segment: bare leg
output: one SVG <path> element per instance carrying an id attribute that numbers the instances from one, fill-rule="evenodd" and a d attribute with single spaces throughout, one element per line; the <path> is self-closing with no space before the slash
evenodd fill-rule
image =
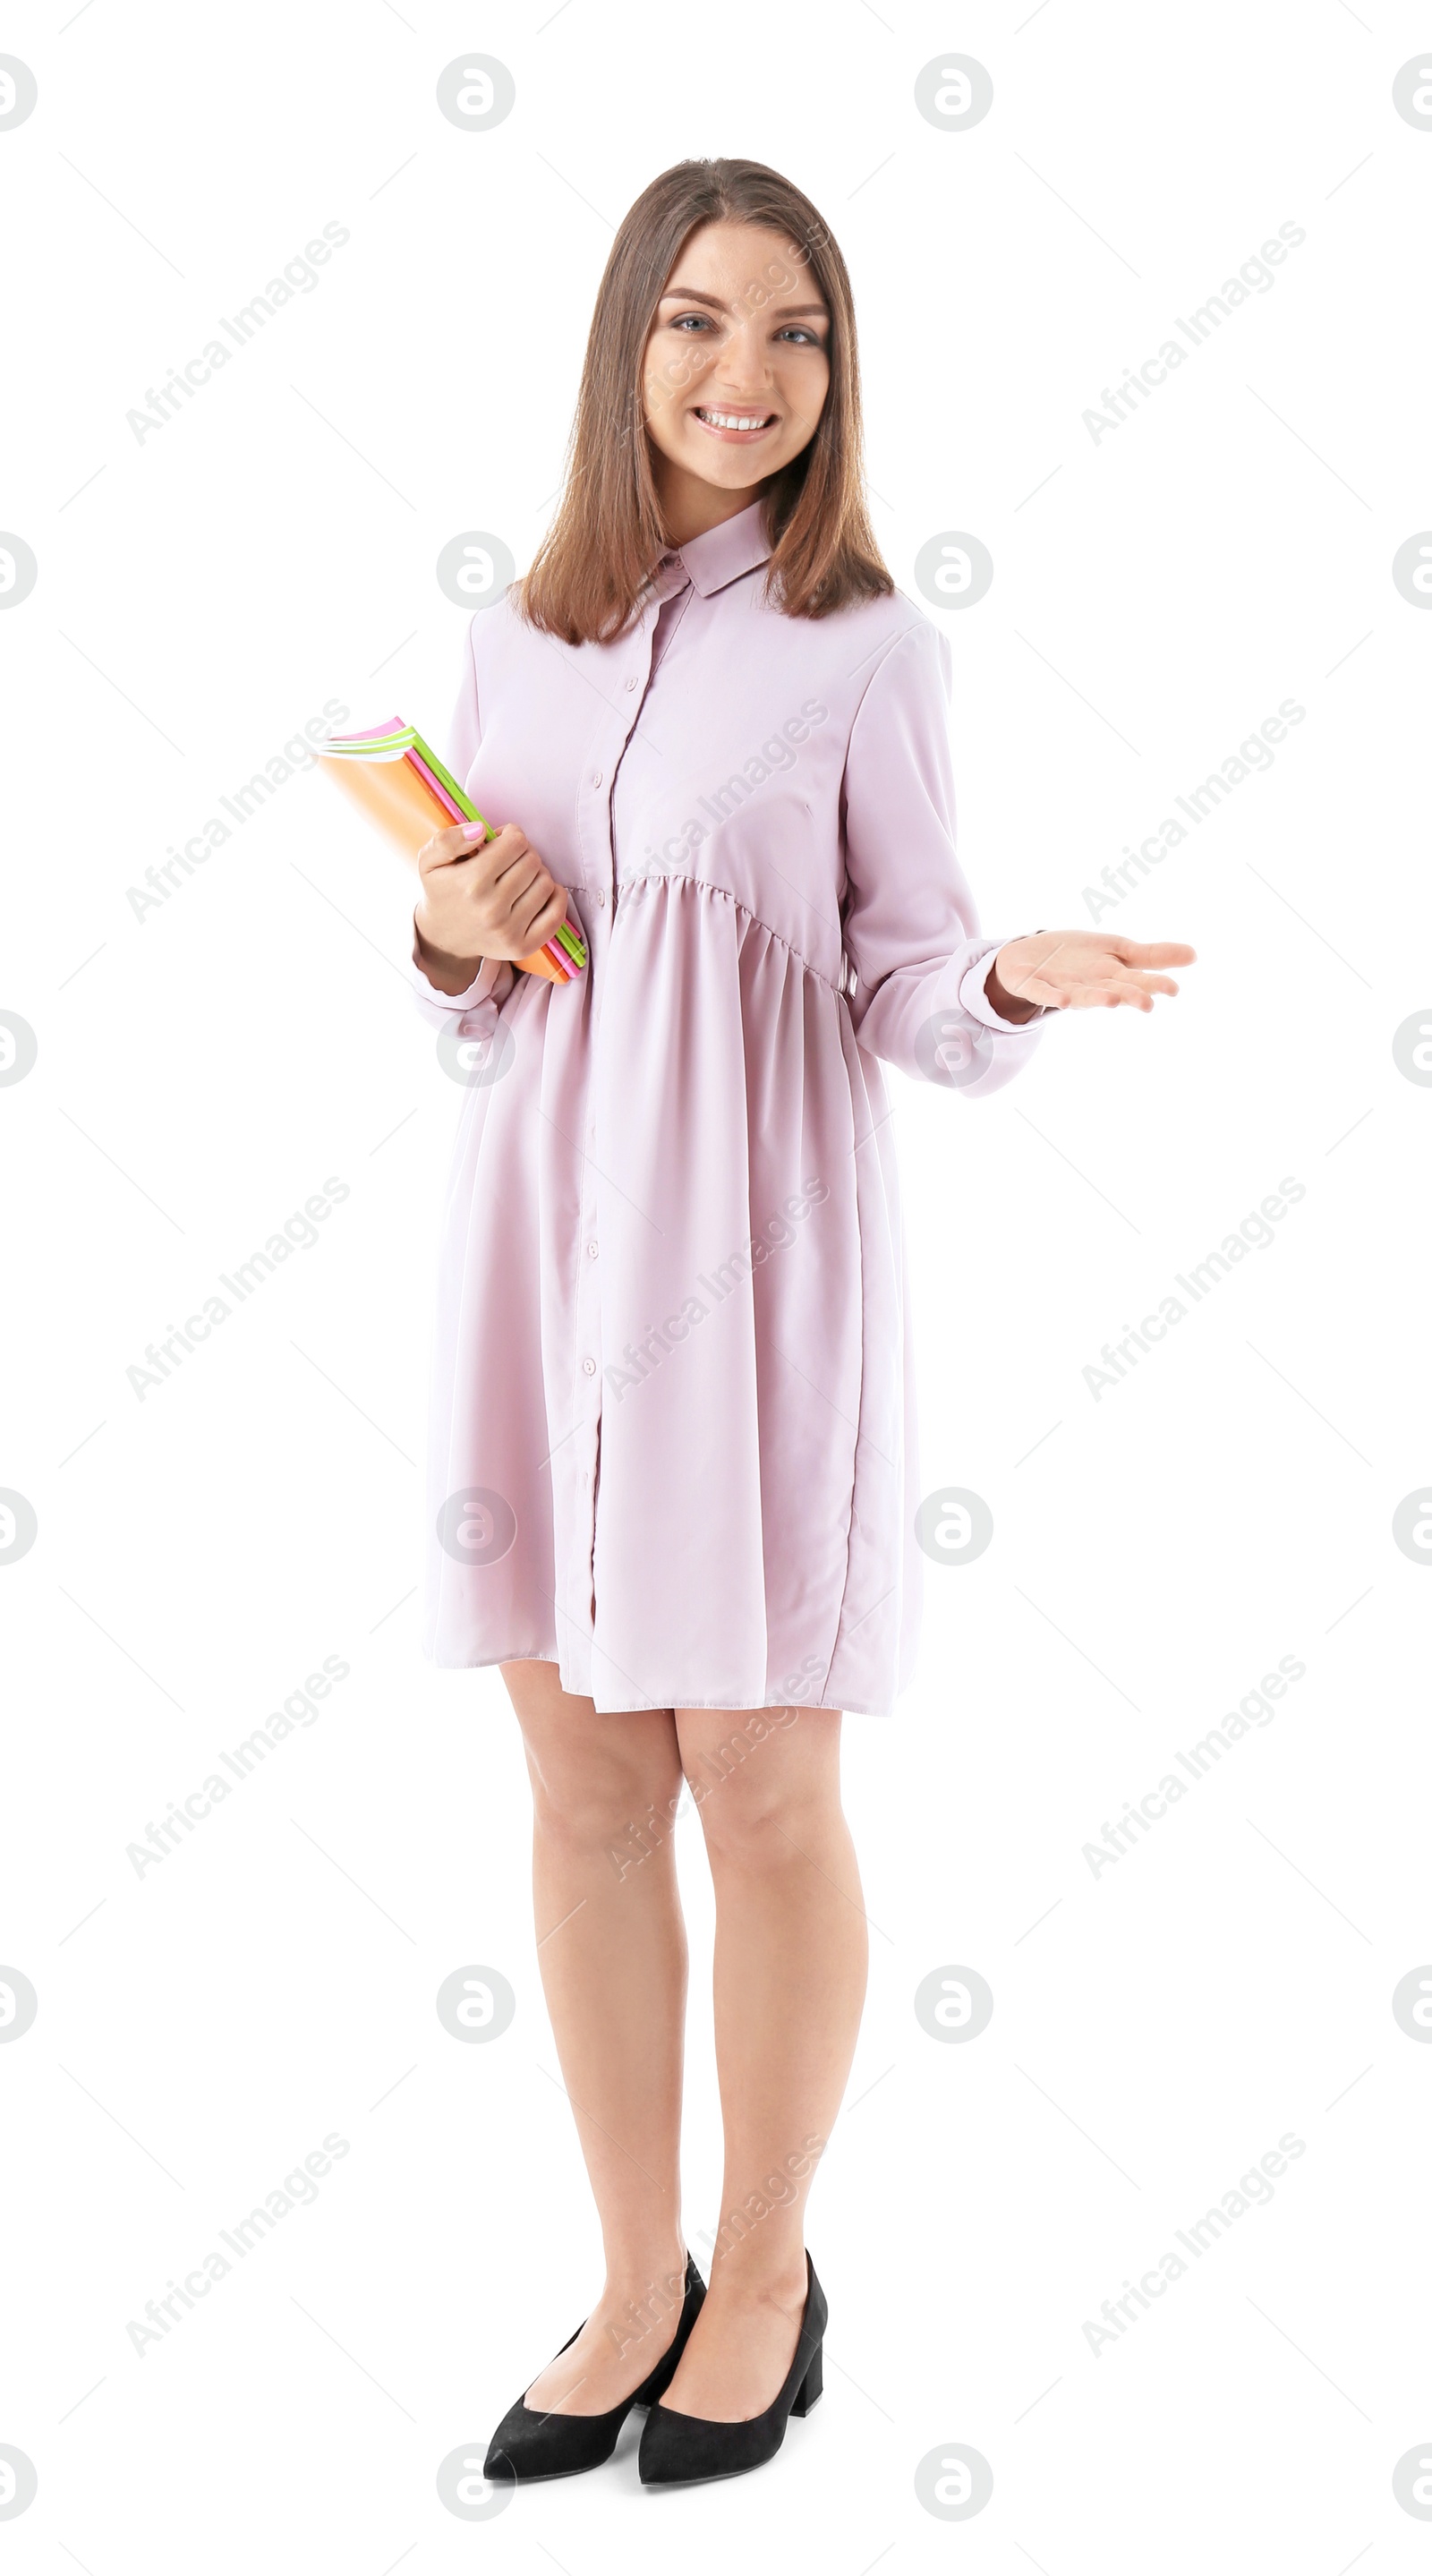
<path id="1" fill-rule="evenodd" d="M 590 1699 L 564 1693 L 554 1664 L 529 1660 L 501 1668 L 522 1728 L 534 1798 L 534 1907 L 545 1996 L 603 2233 L 607 2284 L 575 2343 L 542 2371 L 526 2395 L 535 2411 L 597 2415 L 618 2404 L 648 2375 L 672 2340 L 680 2313 L 686 2252 L 680 2214 L 679 2137 L 687 1950 L 673 1862 L 671 1819 L 683 1785 L 674 1721 L 667 1710 L 597 1715 Z"/>
<path id="2" fill-rule="evenodd" d="M 734 2422 L 762 2412 L 776 2397 L 793 2360 L 806 2288 L 802 2211 L 814 2163 L 829 2137 L 849 2073 L 865 1991 L 868 1946 L 857 1864 L 839 1796 L 839 1715 L 830 1711 L 721 1711 L 675 1711 L 682 1761 L 702 1819 L 716 1893 L 715 2033 L 725 2138 L 723 2201 L 707 2299 L 663 2402 L 676 2412 Z"/>

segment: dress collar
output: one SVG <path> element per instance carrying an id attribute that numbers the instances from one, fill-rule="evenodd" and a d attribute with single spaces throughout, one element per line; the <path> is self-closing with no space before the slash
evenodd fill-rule
<path id="1" fill-rule="evenodd" d="M 661 558 L 656 574 L 665 589 L 664 575 L 678 566 L 697 592 L 708 597 L 770 558 L 771 546 L 766 526 L 764 501 L 759 498 L 742 511 L 691 540 L 678 551 L 670 551 Z"/>

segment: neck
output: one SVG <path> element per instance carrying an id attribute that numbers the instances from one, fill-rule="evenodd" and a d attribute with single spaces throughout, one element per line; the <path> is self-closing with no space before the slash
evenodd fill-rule
<path id="1" fill-rule="evenodd" d="M 708 483 L 672 465 L 668 458 L 657 455 L 653 460 L 657 496 L 667 545 L 675 550 L 747 509 L 765 490 L 765 480 L 746 489 L 733 491 Z"/>

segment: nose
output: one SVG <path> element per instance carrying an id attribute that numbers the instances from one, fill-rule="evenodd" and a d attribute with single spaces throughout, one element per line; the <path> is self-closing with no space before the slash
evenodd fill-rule
<path id="1" fill-rule="evenodd" d="M 751 317 L 737 322 L 720 348 L 714 362 L 711 381 L 735 401 L 759 402 L 769 395 L 772 380 L 770 367 L 760 338 L 758 317 Z"/>

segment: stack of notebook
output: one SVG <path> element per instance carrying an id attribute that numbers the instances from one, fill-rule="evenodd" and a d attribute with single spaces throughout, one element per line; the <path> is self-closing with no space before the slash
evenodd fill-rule
<path id="1" fill-rule="evenodd" d="M 415 728 L 394 717 L 354 735 L 331 736 L 317 746 L 317 758 L 346 793 L 407 857 L 412 859 L 436 831 L 456 821 L 484 821 L 470 799 Z M 536 952 L 515 962 L 524 970 L 563 984 L 573 979 L 588 962 L 582 934 L 569 920 Z"/>

